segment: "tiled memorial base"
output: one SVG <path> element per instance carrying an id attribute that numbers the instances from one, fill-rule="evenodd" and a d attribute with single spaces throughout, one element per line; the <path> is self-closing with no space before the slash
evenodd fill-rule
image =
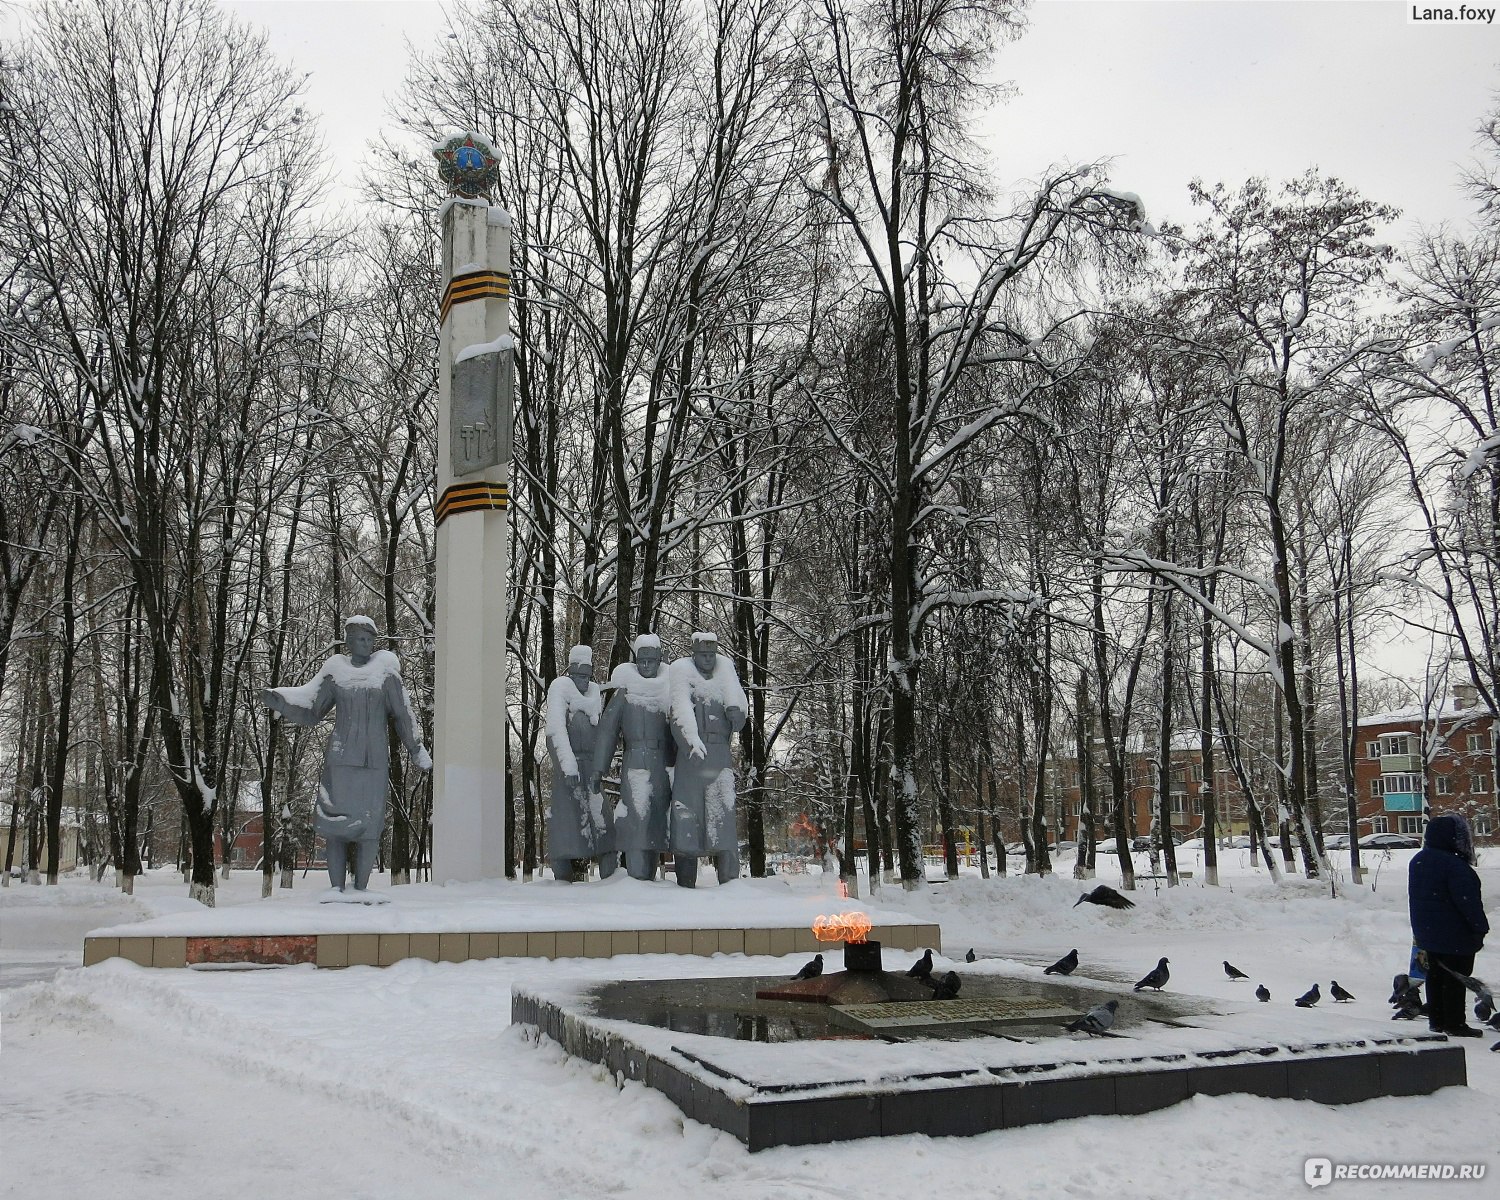
<path id="1" fill-rule="evenodd" d="M 566 958 L 603 958 L 634 954 L 672 954 L 710 956 L 714 954 L 783 955 L 827 949 L 815 939 L 810 928 L 752 927 L 748 928 L 647 929 L 462 932 L 387 932 L 180 936 L 87 936 L 84 945 L 84 966 L 119 957 L 143 966 L 170 967 L 241 964 L 266 966 L 311 963 L 319 967 L 388 966 L 408 957 L 448 963 L 499 957 Z M 938 924 L 876 924 L 870 934 L 889 948 L 912 951 L 929 947 L 941 952 L 941 933 Z"/>
<path id="2" fill-rule="evenodd" d="M 1081 1044 L 1058 1039 L 1053 1060 L 1035 1058 L 1008 1066 L 988 1049 L 967 1069 L 912 1072 L 871 1084 L 840 1077 L 836 1067 L 821 1081 L 805 1078 L 791 1084 L 747 1079 L 714 1059 L 713 1039 L 697 1038 L 690 1052 L 656 1030 L 638 1040 L 629 1034 L 639 1026 L 595 1019 L 586 1009 L 551 996 L 516 989 L 512 996 L 512 1022 L 534 1025 L 574 1055 L 663 1092 L 687 1116 L 736 1136 L 751 1150 L 896 1135 L 963 1136 L 1083 1116 L 1136 1114 L 1162 1109 L 1197 1095 L 1241 1094 L 1342 1104 L 1389 1095 L 1419 1095 L 1466 1083 L 1464 1050 L 1435 1035 L 1379 1035 L 1300 1045 L 1237 1045 L 1229 1033 L 1219 1049 L 1133 1056 L 1126 1041 L 1111 1041 L 1107 1057 L 1083 1064 L 1070 1058 Z"/>

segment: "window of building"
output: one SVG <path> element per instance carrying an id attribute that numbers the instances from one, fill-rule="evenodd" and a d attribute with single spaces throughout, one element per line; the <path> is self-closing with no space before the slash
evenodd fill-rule
<path id="1" fill-rule="evenodd" d="M 1171 812 L 1175 814 L 1184 814 L 1187 810 L 1187 797 L 1185 792 L 1179 791 L 1173 791 L 1170 796 L 1170 802 Z"/>
<path id="2" fill-rule="evenodd" d="M 1488 794 L 1490 790 L 1490 775 L 1477 773 L 1469 775 L 1469 791 L 1471 795 L 1481 795 Z"/>
<path id="3" fill-rule="evenodd" d="M 1372 833 L 1385 833 L 1389 831 L 1387 818 L 1383 816 L 1377 816 L 1372 819 Z"/>
<path id="4" fill-rule="evenodd" d="M 1371 759 L 1378 759 L 1381 755 L 1381 744 L 1380 740 L 1368 741 L 1366 748 L 1367 757 Z"/>
<path id="5" fill-rule="evenodd" d="M 1420 776 L 1412 773 L 1386 775 L 1382 777 L 1384 794 L 1420 794 L 1422 789 Z"/>
<path id="6" fill-rule="evenodd" d="M 1370 785 L 1370 793 L 1372 797 L 1378 798 L 1384 795 L 1384 777 L 1377 776 L 1369 781 Z"/>
<path id="7" fill-rule="evenodd" d="M 1453 794 L 1453 784 L 1451 776 L 1445 775 L 1438 775 L 1436 778 L 1436 794 L 1440 796 L 1447 796 Z"/>
<path id="8" fill-rule="evenodd" d="M 1409 736 L 1402 734 L 1396 735 L 1385 735 L 1381 740 L 1383 755 L 1403 755 L 1411 753 Z"/>
<path id="9" fill-rule="evenodd" d="M 1422 830 L 1422 818 L 1418 816 L 1401 816 L 1399 820 L 1398 832 L 1405 834 L 1420 834 Z"/>
<path id="10" fill-rule="evenodd" d="M 1481 733 L 1469 733 L 1467 736 L 1467 750 L 1472 753 L 1477 753 L 1486 749 L 1485 742 L 1485 736 Z"/>
<path id="11" fill-rule="evenodd" d="M 1477 813 L 1473 821 L 1473 832 L 1476 836 L 1487 837 L 1491 835 L 1492 825 L 1489 813 Z"/>

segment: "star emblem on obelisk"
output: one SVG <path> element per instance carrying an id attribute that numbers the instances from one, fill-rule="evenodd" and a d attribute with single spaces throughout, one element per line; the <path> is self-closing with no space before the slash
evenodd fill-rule
<path id="1" fill-rule="evenodd" d="M 432 151 L 438 162 L 438 172 L 441 180 L 452 194 L 467 199 L 484 198 L 491 201 L 498 182 L 498 163 L 491 143 L 478 135 L 466 132 L 452 136 L 434 146 Z"/>

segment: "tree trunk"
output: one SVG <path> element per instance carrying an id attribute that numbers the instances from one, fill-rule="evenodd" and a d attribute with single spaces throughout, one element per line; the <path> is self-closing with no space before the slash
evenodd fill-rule
<path id="1" fill-rule="evenodd" d="M 1166 868 L 1168 887 L 1179 886 L 1173 831 L 1171 795 L 1173 779 L 1172 759 L 1173 725 L 1173 691 L 1175 660 L 1173 643 L 1174 631 L 1174 605 L 1170 591 L 1163 599 L 1162 616 L 1162 633 L 1163 637 L 1158 785 L 1158 818 L 1161 846 Z"/>

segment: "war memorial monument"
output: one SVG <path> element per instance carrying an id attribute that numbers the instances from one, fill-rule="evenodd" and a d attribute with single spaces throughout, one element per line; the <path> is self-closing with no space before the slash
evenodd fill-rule
<path id="1" fill-rule="evenodd" d="M 284 719 L 308 726 L 333 717 L 314 820 L 328 847 L 330 889 L 320 895 L 179 913 L 92 932 L 84 943 L 84 965 L 120 958 L 151 968 L 381 968 L 412 957 L 482 972 L 485 959 L 537 959 L 537 974 L 511 990 L 511 1021 L 532 1026 L 576 1056 L 665 1093 L 687 1116 L 731 1133 L 750 1149 L 909 1133 L 964 1135 L 1082 1115 L 1150 1112 L 1200 1094 L 1244 1093 L 1341 1103 L 1389 1094 L 1423 1094 L 1465 1080 L 1464 1052 L 1440 1036 L 1312 1012 L 1295 1043 L 1257 1007 L 1180 994 L 1134 994 L 1110 980 L 1050 977 L 1030 962 L 946 963 L 937 923 L 824 891 L 740 878 L 732 744 L 749 708 L 733 664 L 711 631 L 694 631 L 671 662 L 657 630 L 638 631 L 629 661 L 598 682 L 591 646 L 573 646 L 546 697 L 551 882 L 506 881 L 504 827 L 509 474 L 515 346 L 509 332 L 511 218 L 492 199 L 498 170 L 488 140 L 465 132 L 434 148 L 450 197 L 443 206 L 439 384 L 434 747 L 429 761 L 393 653 L 377 648 L 373 621 L 349 617 L 345 644 L 306 685 L 268 688 L 262 699 Z M 432 883 L 371 892 L 373 844 L 384 824 L 390 728 L 416 768 L 434 771 Z M 595 977 L 547 971 L 547 959 L 600 959 Z M 682 967 L 686 957 L 725 956 L 712 977 Z M 698 873 L 711 860 L 714 886 Z"/>

